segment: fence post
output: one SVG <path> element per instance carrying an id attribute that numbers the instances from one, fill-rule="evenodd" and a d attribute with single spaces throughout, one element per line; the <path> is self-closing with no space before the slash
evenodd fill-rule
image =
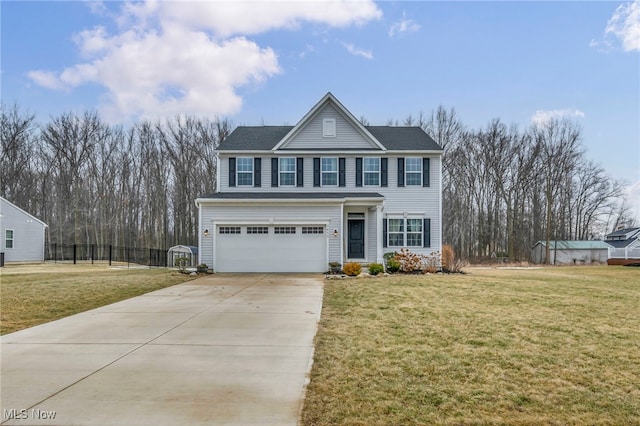
<path id="1" fill-rule="evenodd" d="M 127 247 L 124 249 L 126 250 L 127 266 L 129 268 L 130 253 L 130 249 L 131 248 Z"/>
<path id="2" fill-rule="evenodd" d="M 53 244 L 54 248 L 54 264 L 57 263 L 57 243 L 55 243 Z"/>
<path id="3" fill-rule="evenodd" d="M 75 243 L 73 246 L 73 262 L 74 266 L 76 264 L 77 254 L 77 246 Z"/>
<path id="4" fill-rule="evenodd" d="M 112 245 L 109 245 L 109 266 L 113 265 L 112 264 Z"/>
<path id="5" fill-rule="evenodd" d="M 93 266 L 94 263 L 94 249 L 95 245 L 93 243 L 91 246 L 91 262 Z"/>

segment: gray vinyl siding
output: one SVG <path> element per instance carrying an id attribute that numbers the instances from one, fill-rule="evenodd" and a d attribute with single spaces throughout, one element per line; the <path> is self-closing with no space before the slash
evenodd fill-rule
<path id="1" fill-rule="evenodd" d="M 273 224 L 280 225 L 290 223 L 296 223 L 298 227 L 308 219 L 310 224 L 316 221 L 328 221 L 326 228 L 328 235 L 328 261 L 341 262 L 341 237 L 336 238 L 331 235 L 334 229 L 338 231 L 339 236 L 343 235 L 341 215 L 341 209 L 339 205 L 324 204 L 308 205 L 258 205 L 236 204 L 230 205 L 218 203 L 214 205 L 205 204 L 201 205 L 201 226 L 210 230 L 210 237 L 202 237 L 200 248 L 200 262 L 209 265 L 214 265 L 214 253 L 216 230 L 216 225 L 222 220 L 226 226 L 232 224 L 238 225 L 253 224 L 263 224 L 271 227 L 273 219 Z"/>
<path id="2" fill-rule="evenodd" d="M 220 192 L 246 192 L 267 191 L 271 193 L 276 192 L 315 192 L 319 189 L 313 187 L 313 158 L 328 157 L 336 158 L 341 157 L 346 158 L 346 187 L 324 187 L 327 191 L 346 192 L 375 192 L 386 196 L 387 193 L 408 189 L 418 189 L 422 192 L 440 191 L 441 183 L 441 157 L 424 155 L 430 158 L 430 187 L 411 187 L 397 188 L 397 160 L 398 156 L 388 157 L 388 187 L 368 186 L 356 187 L 355 176 L 355 157 L 372 157 L 383 158 L 379 153 L 365 156 L 361 155 L 347 154 L 338 155 L 334 154 L 321 154 L 317 153 L 310 155 L 280 155 L 279 157 L 304 158 L 304 187 L 289 186 L 285 187 L 271 187 L 271 156 L 260 156 L 262 165 L 261 176 L 261 187 L 257 188 L 253 186 L 241 186 L 229 187 L 229 164 L 228 157 L 222 156 L 218 165 L 220 172 Z M 420 155 L 410 155 L 418 157 Z"/>
<path id="3" fill-rule="evenodd" d="M 397 187 L 397 162 L 398 156 L 388 157 L 388 187 L 372 186 L 355 187 L 355 159 L 364 155 L 339 155 L 346 158 L 346 187 L 322 187 L 323 192 L 373 192 L 381 194 L 385 197 L 383 214 L 401 214 L 405 212 L 414 215 L 421 215 L 425 218 L 431 219 L 431 248 L 414 248 L 413 251 L 427 254 L 441 249 L 440 197 L 441 185 L 441 156 L 430 156 L 430 187 L 414 186 Z M 229 188 L 228 183 L 228 159 L 223 157 L 219 166 L 221 170 L 221 179 L 220 186 L 221 192 L 244 192 L 267 191 L 272 193 L 283 192 L 313 192 L 319 189 L 313 187 L 313 158 L 322 156 L 314 154 L 306 156 L 292 156 L 304 158 L 304 187 L 271 187 L 271 157 L 262 157 L 261 187 L 237 187 Z M 375 211 L 369 211 L 367 251 L 368 261 L 375 261 L 375 222 L 370 219 L 375 217 Z M 385 248 L 384 251 L 391 251 L 391 248 Z M 379 155 L 369 155 L 373 157 L 382 157 Z M 421 155 L 407 155 L 417 157 Z"/>
<path id="4" fill-rule="evenodd" d="M 0 251 L 5 253 L 5 262 L 40 262 L 44 261 L 44 232 L 45 226 L 39 221 L 2 199 L 0 199 Z M 13 230 L 13 248 L 6 248 L 6 230 Z"/>
<path id="5" fill-rule="evenodd" d="M 368 140 L 331 105 L 327 105 L 298 133 L 287 144 L 286 149 L 294 149 L 341 148 L 348 147 L 352 149 L 359 148 L 369 149 L 378 147 Z M 331 118 L 336 120 L 336 137 L 323 137 L 323 120 L 326 118 Z"/>

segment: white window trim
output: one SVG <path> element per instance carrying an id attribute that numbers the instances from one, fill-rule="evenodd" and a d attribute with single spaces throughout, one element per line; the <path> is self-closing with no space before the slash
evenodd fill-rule
<path id="1" fill-rule="evenodd" d="M 402 233 L 403 237 L 403 245 L 398 246 L 390 244 L 390 234 L 400 234 L 400 232 L 390 232 L 388 221 L 387 224 L 387 235 L 386 237 L 387 247 L 412 248 L 418 247 L 422 248 L 424 244 L 424 221 L 422 216 L 412 216 L 402 217 L 392 216 L 387 218 L 387 220 L 393 219 L 396 220 L 403 220 L 403 229 Z M 420 245 L 408 245 L 408 235 L 413 234 L 418 234 L 418 232 L 408 232 L 408 219 L 415 219 L 421 221 L 421 231 L 419 232 L 420 238 Z"/>
<path id="2" fill-rule="evenodd" d="M 326 186 L 327 187 L 337 187 L 339 184 L 339 162 L 338 157 L 321 157 L 320 166 L 320 186 L 322 187 Z M 323 167 L 322 167 L 324 159 L 330 159 L 335 160 L 335 172 L 332 171 L 328 172 L 323 171 Z M 325 173 L 327 174 L 331 173 L 331 174 L 335 173 L 336 179 L 336 183 L 334 184 L 324 184 L 324 180 L 323 177 Z"/>
<path id="3" fill-rule="evenodd" d="M 424 226 L 424 222 L 422 218 L 411 217 L 407 217 L 405 220 L 405 241 L 406 247 L 423 247 Z M 420 226 L 420 231 L 418 232 L 409 232 L 408 227 L 408 220 L 411 220 L 409 219 L 419 220 Z M 417 245 L 409 245 L 408 242 L 408 237 L 410 234 L 414 234 L 412 235 L 418 234 L 420 238 L 420 243 Z"/>
<path id="4" fill-rule="evenodd" d="M 422 186 L 423 176 L 422 157 L 406 157 L 405 160 L 405 178 L 404 180 L 405 186 Z M 415 159 L 419 160 L 419 172 L 420 177 L 418 183 L 416 184 L 411 183 L 410 185 L 408 182 L 408 175 L 410 174 L 414 175 L 419 173 L 418 172 L 414 171 L 408 171 L 408 161 L 406 161 L 410 159 Z"/>
<path id="5" fill-rule="evenodd" d="M 15 249 L 15 230 L 13 229 L 5 229 L 4 242 L 4 248 L 8 250 L 12 250 Z M 12 247 L 10 247 L 10 248 L 6 246 L 6 243 L 8 239 L 7 236 L 7 231 L 11 231 L 12 237 L 11 239 L 10 239 L 12 243 Z"/>
<path id="6" fill-rule="evenodd" d="M 376 187 L 380 187 L 381 179 L 381 161 L 380 157 L 364 157 L 362 161 L 362 180 L 363 186 Z M 365 165 L 367 159 L 374 159 L 378 160 L 378 168 L 377 172 L 371 171 L 367 171 Z M 367 173 L 371 173 L 369 174 L 376 173 L 377 175 L 377 183 L 375 184 L 367 184 L 366 181 L 366 175 Z"/>
<path id="7" fill-rule="evenodd" d="M 328 138 L 335 138 L 336 136 L 337 131 L 336 120 L 335 118 L 324 118 L 323 121 L 323 137 Z"/>
<path id="8" fill-rule="evenodd" d="M 278 160 L 278 185 L 284 187 L 295 187 L 297 183 L 296 181 L 297 175 L 297 164 L 296 157 L 279 157 Z M 294 168 L 293 172 L 286 171 L 282 171 L 281 168 L 281 160 L 283 160 L 284 159 L 293 159 Z M 293 184 L 282 184 L 281 181 L 281 174 L 283 173 L 293 173 Z"/>
<path id="9" fill-rule="evenodd" d="M 237 157 L 236 160 L 236 184 L 237 186 L 248 187 L 252 187 L 254 184 L 254 170 L 255 162 L 253 157 Z M 240 159 L 249 159 L 251 164 L 251 171 L 240 171 L 239 162 Z M 240 181 L 239 177 L 241 173 L 246 174 L 250 173 L 251 179 L 251 183 L 249 184 L 241 184 Z"/>

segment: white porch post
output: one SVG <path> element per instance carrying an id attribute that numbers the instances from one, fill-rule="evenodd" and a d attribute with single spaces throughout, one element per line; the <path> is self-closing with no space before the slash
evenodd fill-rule
<path id="1" fill-rule="evenodd" d="M 376 262 L 384 265 L 383 256 L 383 221 L 382 212 L 383 206 L 379 204 L 376 208 L 376 235 L 377 233 L 376 242 Z"/>

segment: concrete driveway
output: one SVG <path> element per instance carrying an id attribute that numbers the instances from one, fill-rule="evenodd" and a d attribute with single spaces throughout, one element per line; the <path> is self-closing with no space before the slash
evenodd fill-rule
<path id="1" fill-rule="evenodd" d="M 317 275 L 250 275 L 220 274 L 202 278 L 39 326 L 3 336 L 1 348 L 1 425 L 16 425 L 296 425 L 313 354 L 313 341 L 322 307 L 322 277 Z"/>

